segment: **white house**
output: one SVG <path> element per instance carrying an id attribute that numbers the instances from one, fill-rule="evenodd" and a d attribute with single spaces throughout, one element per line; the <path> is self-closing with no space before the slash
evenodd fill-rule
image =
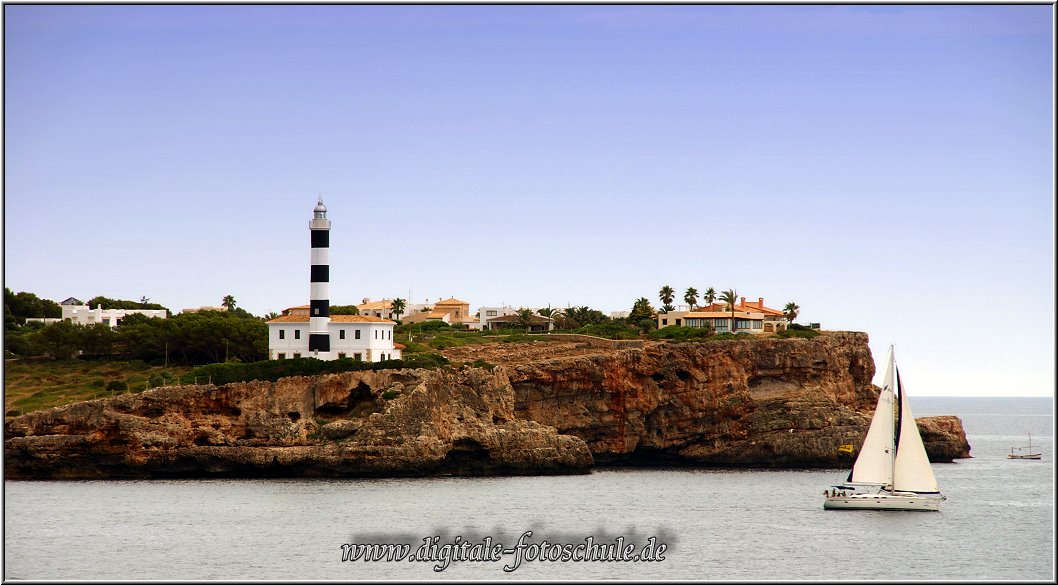
<path id="1" fill-rule="evenodd" d="M 479 318 L 479 322 L 468 324 L 470 328 L 480 330 L 488 329 L 488 320 L 499 317 L 514 315 L 518 312 L 510 306 L 503 306 L 501 307 L 481 307 L 478 312 Z"/>
<path id="2" fill-rule="evenodd" d="M 127 315 L 136 314 L 142 314 L 148 317 L 166 319 L 167 311 L 163 309 L 104 309 L 101 305 L 93 309 L 72 297 L 60 303 L 62 314 L 62 320 L 84 325 L 91 325 L 99 323 L 107 325 L 112 328 L 116 328 Z"/>
<path id="3" fill-rule="evenodd" d="M 375 362 L 391 359 L 401 359 L 403 345 L 392 341 L 395 322 L 378 317 L 359 315 L 331 315 L 328 324 L 328 332 L 330 339 L 330 352 L 309 352 L 309 306 L 287 309 L 283 315 L 267 322 L 269 333 L 269 359 L 287 359 L 303 357 L 313 357 L 326 360 L 348 358 L 370 362 Z"/>

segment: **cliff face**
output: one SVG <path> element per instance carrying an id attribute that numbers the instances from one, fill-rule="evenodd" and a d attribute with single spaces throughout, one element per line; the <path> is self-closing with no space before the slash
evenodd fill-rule
<path id="1" fill-rule="evenodd" d="M 848 467 L 853 457 L 837 451 L 841 444 L 861 445 L 875 407 L 874 366 L 864 333 L 831 333 L 812 339 L 770 339 L 708 343 L 646 343 L 643 348 L 593 347 L 574 342 L 455 347 L 449 358 L 498 360 L 504 366 L 494 369 L 366 371 L 214 386 L 169 387 L 10 417 L 5 422 L 5 472 L 9 478 L 289 476 L 373 477 L 390 476 L 578 473 L 588 471 L 593 464 L 705 465 L 759 467 Z M 960 419 L 948 416 L 918 419 L 926 449 L 934 462 L 970 456 Z"/>
<path id="2" fill-rule="evenodd" d="M 830 333 L 813 339 L 772 339 L 715 343 L 664 343 L 635 349 L 508 365 L 515 390 L 517 415 L 585 439 L 599 464 L 671 464 L 780 467 L 847 466 L 853 457 L 836 451 L 843 444 L 861 445 L 877 399 L 877 389 L 870 384 L 875 372 L 865 333 Z M 970 455 L 960 421 L 953 416 L 918 420 L 930 458 L 937 462 Z"/>
<path id="3" fill-rule="evenodd" d="M 168 387 L 101 400 L 94 400 L 9 418 L 5 422 L 5 473 L 8 478 L 202 477 L 215 476 L 387 476 L 573 473 L 588 472 L 593 459 L 582 439 L 557 433 L 554 428 L 514 417 L 514 395 L 504 372 L 469 369 L 463 371 L 403 370 L 357 372 L 215 386 Z"/>

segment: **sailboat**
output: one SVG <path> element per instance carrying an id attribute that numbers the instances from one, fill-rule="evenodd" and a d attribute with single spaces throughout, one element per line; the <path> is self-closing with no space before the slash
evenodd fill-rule
<path id="1" fill-rule="evenodd" d="M 1029 442 L 1028 447 L 1011 447 L 1011 453 L 1006 456 L 1010 459 L 1025 459 L 1038 460 L 1042 458 L 1041 452 L 1032 452 L 1031 436 L 1030 432 L 1027 437 Z M 1028 452 L 1023 453 L 1021 451 L 1023 450 Z M 1014 452 L 1018 450 L 1018 454 Z"/>
<path id="2" fill-rule="evenodd" d="M 920 510 L 935 511 L 946 498 L 940 493 L 896 366 L 894 349 L 891 345 L 886 373 L 873 418 L 857 458 L 844 484 L 834 486 L 825 492 L 824 509 L 897 510 Z"/>

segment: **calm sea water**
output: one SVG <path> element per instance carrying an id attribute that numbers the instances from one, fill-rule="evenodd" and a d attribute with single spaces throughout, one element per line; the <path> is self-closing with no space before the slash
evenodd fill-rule
<path id="1" fill-rule="evenodd" d="M 572 477 L 457 478 L 370 480 L 273 480 L 4 482 L 5 579 L 22 579 L 516 579 L 961 580 L 1054 579 L 1054 444 L 1052 399 L 918 398 L 911 403 L 916 416 L 951 414 L 962 416 L 974 458 L 933 467 L 947 501 L 941 512 L 823 511 L 821 490 L 843 479 L 845 471 L 659 470 L 609 469 Z M 571 562 L 525 561 L 511 573 L 514 555 L 503 556 L 499 562 L 455 562 L 442 572 L 433 571 L 434 562 L 342 562 L 342 544 L 405 542 L 415 551 L 426 537 L 439 536 L 438 545 L 486 539 L 510 548 L 529 529 L 535 533 L 528 543 L 584 544 L 587 537 L 609 544 L 619 537 L 640 548 L 651 537 L 667 546 L 662 562 Z M 1012 444 L 1023 444 L 1029 432 L 1043 453 L 1042 461 L 1014 461 L 1004 458 Z"/>

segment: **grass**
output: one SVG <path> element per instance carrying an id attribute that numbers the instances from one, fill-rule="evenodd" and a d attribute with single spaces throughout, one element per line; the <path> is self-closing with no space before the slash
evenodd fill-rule
<path id="1" fill-rule="evenodd" d="M 415 341 L 411 342 L 407 341 L 407 334 L 399 334 L 395 340 L 408 346 L 405 352 L 410 353 L 470 345 L 505 343 L 540 342 L 555 341 L 555 339 L 541 334 L 528 335 L 523 332 L 514 332 L 506 334 L 459 331 L 441 331 L 434 333 L 422 333 L 414 334 Z"/>
<path id="2" fill-rule="evenodd" d="M 127 383 L 130 392 L 143 392 L 150 377 L 165 373 L 178 376 L 190 372 L 192 367 L 171 366 L 167 369 L 161 366 L 152 366 L 140 361 L 125 361 L 49 360 L 24 358 L 4 361 L 4 408 L 5 414 L 15 411 L 19 414 L 92 399 L 115 395 L 105 389 L 108 382 L 118 380 Z"/>

